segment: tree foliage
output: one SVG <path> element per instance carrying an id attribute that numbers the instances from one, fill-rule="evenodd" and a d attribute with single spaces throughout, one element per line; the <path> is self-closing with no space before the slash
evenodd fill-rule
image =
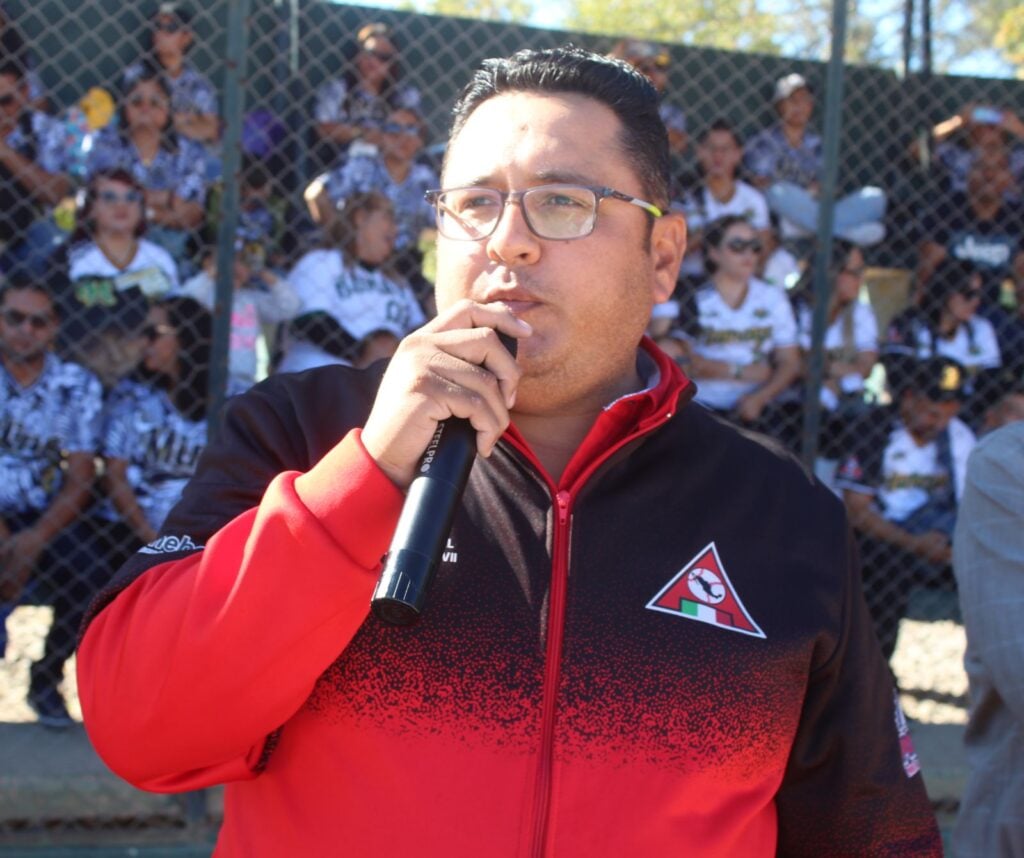
<path id="1" fill-rule="evenodd" d="M 534 11 L 533 3 L 529 0 L 427 0 L 414 5 L 420 11 L 440 15 L 471 18 L 475 19 L 508 23 L 524 23 L 530 19 Z M 407 1 L 406 8 L 411 8 L 413 4 Z"/>
<path id="2" fill-rule="evenodd" d="M 1004 54 L 1009 62 L 1016 66 L 1017 76 L 1024 79 L 1024 5 L 1020 5 L 1005 12 L 1000 22 L 999 29 L 996 36 L 995 44 Z"/>

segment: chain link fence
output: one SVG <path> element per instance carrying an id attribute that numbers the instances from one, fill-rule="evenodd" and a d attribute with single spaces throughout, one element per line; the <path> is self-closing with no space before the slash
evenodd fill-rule
<path id="1" fill-rule="evenodd" d="M 650 332 L 696 378 L 703 403 L 779 439 L 845 498 L 863 546 L 866 593 L 913 718 L 963 719 L 962 633 L 947 552 L 965 460 L 975 437 L 1024 414 L 1024 295 L 1021 259 L 1024 128 L 1017 116 L 1024 90 L 1018 81 L 899 76 L 883 70 L 849 66 L 843 75 L 836 204 L 822 197 L 822 116 L 835 90 L 821 64 L 296 0 L 176 3 L 5 2 L 0 83 L 0 268 L 4 273 L 0 325 L 4 362 L 0 444 L 5 659 L 0 670 L 0 728 L 38 721 L 57 728 L 80 716 L 73 674 L 73 637 L 86 602 L 128 554 L 152 539 L 195 464 L 223 400 L 269 374 L 331 362 L 370 363 L 432 314 L 431 213 L 421 193 L 437 185 L 449 110 L 468 74 L 484 57 L 572 42 L 634 62 L 660 85 L 673 152 L 675 206 L 687 214 L 692 241 L 675 297 L 652 318 Z M 172 829 L 183 842 L 202 841 L 217 802 L 206 797 L 130 799 L 101 781 L 67 775 L 58 809 L 6 813 L 0 835 L 46 842 L 99 826 L 130 838 Z M 29 753 L 33 733 L 5 730 L 0 755 Z M 824 249 L 817 239 L 822 207 L 835 227 Z M 937 665 L 931 628 L 953 645 Z"/>

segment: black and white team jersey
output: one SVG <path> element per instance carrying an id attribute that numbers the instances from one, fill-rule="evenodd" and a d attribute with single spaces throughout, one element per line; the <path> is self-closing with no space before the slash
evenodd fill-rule
<path id="1" fill-rule="evenodd" d="M 951 474 L 941 454 L 938 440 L 919 446 L 895 414 L 883 413 L 869 414 L 849 437 L 858 439 L 854 447 L 841 463 L 837 473 L 836 484 L 841 489 L 873 495 L 879 511 L 889 521 L 903 522 L 951 483 L 957 502 L 963 493 L 967 459 L 975 443 L 975 436 L 963 422 L 954 417 L 948 427 Z"/>
<path id="2" fill-rule="evenodd" d="M 101 448 L 107 458 L 120 459 L 128 462 L 127 479 L 149 524 L 155 529 L 159 529 L 171 508 L 178 500 L 185 485 L 194 472 L 197 459 L 207 440 L 207 419 L 191 420 L 181 414 L 165 391 L 133 380 L 124 380 L 111 392 L 105 415 Z M 102 517 L 114 520 L 119 516 L 108 501 L 99 510 Z"/>
<path id="3" fill-rule="evenodd" d="M 47 509 L 63 484 L 62 461 L 68 452 L 95 452 L 98 446 L 102 403 L 102 388 L 97 378 L 83 367 L 48 354 L 42 372 L 35 382 L 24 388 L 0 365 L 0 516 Z"/>

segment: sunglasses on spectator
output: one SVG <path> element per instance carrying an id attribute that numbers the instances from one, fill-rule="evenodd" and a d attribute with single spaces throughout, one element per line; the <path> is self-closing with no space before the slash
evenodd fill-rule
<path id="1" fill-rule="evenodd" d="M 141 332 L 143 337 L 150 343 L 154 342 L 161 337 L 175 332 L 171 325 L 163 324 L 152 324 L 144 327 Z"/>
<path id="2" fill-rule="evenodd" d="M 53 317 L 50 313 L 36 314 L 27 313 L 11 308 L 3 309 L 2 316 L 5 324 L 11 327 L 17 328 L 28 322 L 31 327 L 37 331 L 42 331 L 53 323 Z"/>
<path id="3" fill-rule="evenodd" d="M 389 63 L 395 59 L 396 54 L 391 52 L 380 51 L 369 49 L 363 49 L 363 53 L 373 57 L 383 63 Z"/>
<path id="4" fill-rule="evenodd" d="M 733 238 L 725 242 L 725 247 L 730 251 L 737 254 L 747 252 L 760 253 L 763 248 L 762 242 L 758 238 L 748 239 Z"/>
<path id="5" fill-rule="evenodd" d="M 154 31 L 164 32 L 174 34 L 184 29 L 183 24 L 178 21 L 172 21 L 156 21 L 153 26 Z"/>
<path id="6" fill-rule="evenodd" d="M 138 203 L 142 201 L 143 196 L 139 191 L 133 190 L 128 191 L 123 194 L 108 190 L 98 192 L 96 195 L 97 200 L 109 204 L 116 204 L 121 202 L 128 203 Z"/>
<path id="7" fill-rule="evenodd" d="M 385 122 L 382 127 L 383 133 L 396 134 L 403 134 L 418 135 L 420 130 L 418 125 L 414 123 L 410 124 L 406 124 L 394 122 Z"/>
<path id="8" fill-rule="evenodd" d="M 141 107 L 147 105 L 152 108 L 157 109 L 168 109 L 168 100 L 153 96 L 148 98 L 141 95 L 136 95 L 129 98 L 127 102 L 131 107 Z"/>
<path id="9" fill-rule="evenodd" d="M 0 107 L 6 108 L 14 104 L 17 100 L 17 95 L 14 93 L 6 93 L 0 97 Z"/>

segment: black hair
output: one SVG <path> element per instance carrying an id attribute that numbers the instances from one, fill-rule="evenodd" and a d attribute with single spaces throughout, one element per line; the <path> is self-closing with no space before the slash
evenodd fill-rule
<path id="1" fill-rule="evenodd" d="M 126 184 L 139 193 L 144 195 L 144 187 L 130 171 L 122 167 L 101 169 L 91 175 L 81 195 L 75 222 L 75 229 L 69 241 L 70 245 L 85 241 L 91 241 L 94 237 L 94 227 L 92 223 L 92 217 L 97 195 L 97 189 L 100 181 L 105 180 Z M 135 230 L 135 236 L 139 237 L 146 232 L 145 209 L 144 200 L 140 205 L 140 218 Z"/>
<path id="2" fill-rule="evenodd" d="M 26 67 L 21 57 L 9 54 L 0 59 L 0 76 L 12 76 L 19 84 L 24 80 L 26 73 Z"/>
<path id="3" fill-rule="evenodd" d="M 738 224 L 744 224 L 753 228 L 749 220 L 745 215 L 729 214 L 718 218 L 711 222 L 704 231 L 703 242 L 706 247 L 720 248 L 726 233 L 732 227 Z M 715 273 L 717 266 L 709 253 L 704 253 L 704 261 L 706 272 L 709 276 Z"/>
<path id="4" fill-rule="evenodd" d="M 947 256 L 938 265 L 927 282 L 921 302 L 920 310 L 921 316 L 935 337 L 937 333 L 941 317 L 950 297 L 964 288 L 971 279 L 980 276 L 976 266 L 968 260 L 962 260 Z"/>
<path id="5" fill-rule="evenodd" d="M 172 94 L 170 87 L 160 68 L 149 60 L 143 60 L 133 73 L 126 73 L 122 81 L 118 119 L 118 126 L 122 138 L 127 139 L 129 132 L 127 117 L 127 103 L 133 90 L 142 82 L 155 82 L 165 96 L 168 105 L 166 122 L 162 130 L 160 147 L 175 153 L 178 147 L 177 136 L 173 126 L 173 113 L 171 108 Z"/>
<path id="6" fill-rule="evenodd" d="M 742 148 L 743 142 L 739 135 L 731 123 L 727 120 L 723 118 L 719 118 L 714 121 L 702 131 L 697 140 L 698 144 L 704 144 L 712 133 L 724 132 L 729 134 L 738 147 Z"/>
<path id="7" fill-rule="evenodd" d="M 4 302 L 8 293 L 18 291 L 33 291 L 47 298 L 50 302 L 53 312 L 57 313 L 57 307 L 52 288 L 45 281 L 24 272 L 20 272 L 7 275 L 0 279 L 0 305 Z"/>
<path id="8" fill-rule="evenodd" d="M 517 92 L 577 94 L 591 98 L 610 108 L 618 118 L 621 126 L 620 138 L 624 154 L 634 166 L 645 193 L 652 203 L 666 209 L 669 201 L 670 163 L 667 132 L 658 110 L 658 93 L 647 77 L 627 63 L 569 45 L 557 48 L 540 50 L 524 49 L 507 58 L 491 58 L 484 61 L 455 103 L 449 141 L 456 137 L 476 108 L 489 99 L 498 95 Z"/>
<path id="9" fill-rule="evenodd" d="M 360 79 L 355 61 L 359 54 L 364 48 L 364 43 L 372 38 L 387 39 L 392 45 L 396 54 L 400 53 L 400 46 L 391 28 L 384 23 L 374 22 L 362 26 L 357 33 L 355 48 L 345 64 L 346 70 L 343 76 L 347 87 L 346 101 L 351 99 Z M 397 56 L 388 63 L 388 72 L 384 80 L 379 96 L 392 110 L 398 107 L 396 96 L 402 72 Z"/>
<path id="10" fill-rule="evenodd" d="M 834 237 L 832 243 L 832 252 L 826 276 L 826 281 L 829 287 L 830 293 L 835 287 L 836 279 L 843 270 L 852 252 L 859 250 L 864 254 L 859 246 L 845 239 Z M 808 264 L 804 268 L 793 288 L 792 297 L 794 301 L 812 306 L 814 301 L 814 264 Z"/>
<path id="11" fill-rule="evenodd" d="M 168 318 L 168 324 L 173 328 L 178 341 L 178 383 L 173 387 L 168 377 L 142 369 L 140 374 L 168 390 L 175 406 L 182 415 L 191 420 L 201 420 L 206 416 L 209 399 L 209 371 L 212 353 L 213 321 L 211 313 L 197 301 L 188 297 L 177 296 L 160 298 L 154 305 L 165 308 Z"/>
<path id="12" fill-rule="evenodd" d="M 344 199 L 344 205 L 336 211 L 325 231 L 326 248 L 341 250 L 347 264 L 359 264 L 356 254 L 356 241 L 358 230 L 357 218 L 362 213 L 370 213 L 380 210 L 394 211 L 393 203 L 382 191 L 374 191 L 355 193 Z"/>

